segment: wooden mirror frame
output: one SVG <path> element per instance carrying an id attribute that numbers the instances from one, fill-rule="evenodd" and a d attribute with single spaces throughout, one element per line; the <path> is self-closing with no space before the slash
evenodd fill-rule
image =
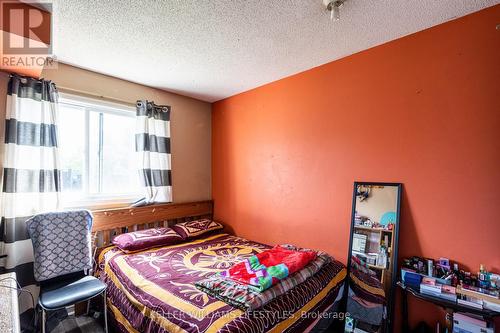
<path id="1" fill-rule="evenodd" d="M 383 326 L 385 327 L 385 332 L 392 332 L 393 326 L 395 293 L 398 273 L 398 252 L 399 236 L 400 216 L 402 189 L 402 183 L 378 182 L 365 182 L 355 181 L 354 184 L 353 191 L 351 215 L 351 221 L 349 241 L 347 261 L 347 271 L 346 286 L 344 291 L 345 305 L 345 309 L 347 310 L 348 295 L 351 261 L 351 252 L 355 222 L 356 207 L 357 189 L 358 186 L 366 186 L 370 185 L 375 186 L 392 186 L 397 187 L 396 220 L 397 222 L 394 227 L 394 240 L 392 252 L 393 252 L 392 258 L 393 258 L 391 282 L 389 293 L 391 294 L 386 297 L 387 305 L 387 317 Z"/>

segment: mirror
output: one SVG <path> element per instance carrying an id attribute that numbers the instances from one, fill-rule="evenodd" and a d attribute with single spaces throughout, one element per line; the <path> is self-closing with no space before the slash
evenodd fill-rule
<path id="1" fill-rule="evenodd" d="M 393 304 L 397 273 L 397 255 L 401 191 L 402 185 L 398 183 L 354 182 L 352 215 L 348 259 L 348 288 L 346 288 L 346 296 L 347 302 L 346 311 L 345 332 L 392 332 Z"/>

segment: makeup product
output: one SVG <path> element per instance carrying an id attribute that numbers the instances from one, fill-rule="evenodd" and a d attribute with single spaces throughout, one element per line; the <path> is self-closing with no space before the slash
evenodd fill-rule
<path id="1" fill-rule="evenodd" d="M 458 275 L 457 273 L 453 273 L 452 276 L 452 280 L 451 282 L 452 286 L 457 286 L 457 285 L 459 282 Z"/>
<path id="2" fill-rule="evenodd" d="M 464 277 L 463 283 L 466 285 L 471 285 L 471 273 L 469 272 L 465 272 Z"/>
<path id="3" fill-rule="evenodd" d="M 434 276 L 433 272 L 434 274 L 434 264 L 432 259 L 428 259 L 427 262 L 427 274 L 429 277 L 433 277 Z"/>
<path id="4" fill-rule="evenodd" d="M 417 263 L 417 272 L 421 273 L 421 271 L 422 273 L 424 269 L 424 265 L 423 262 L 419 260 Z"/>
<path id="5" fill-rule="evenodd" d="M 491 288 L 496 289 L 498 286 L 499 288 L 498 284 L 499 280 L 495 277 L 495 274 L 490 273 L 489 276 L 490 284 Z"/>
<path id="6" fill-rule="evenodd" d="M 450 262 L 448 258 L 440 258 L 439 261 L 439 265 L 445 268 L 450 268 Z"/>

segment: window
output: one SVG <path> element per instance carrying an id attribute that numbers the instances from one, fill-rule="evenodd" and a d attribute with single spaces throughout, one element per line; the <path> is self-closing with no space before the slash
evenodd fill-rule
<path id="1" fill-rule="evenodd" d="M 139 199 L 141 191 L 135 156 L 135 110 L 129 107 L 70 95 L 62 94 L 59 103 L 59 117 L 58 122 L 60 155 L 61 159 L 62 197 L 64 207 L 87 206 L 105 202 L 130 202 Z"/>

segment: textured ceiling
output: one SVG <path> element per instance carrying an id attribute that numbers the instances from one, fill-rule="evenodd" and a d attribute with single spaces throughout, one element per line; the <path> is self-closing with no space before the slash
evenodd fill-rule
<path id="1" fill-rule="evenodd" d="M 340 21 L 331 22 L 321 0 L 170 0 L 164 1 L 138 0 L 54 0 L 54 52 L 59 61 L 87 69 L 212 102 L 256 87 L 386 42 L 424 29 L 499 3 L 500 0 L 348 0 L 342 8 Z"/>

